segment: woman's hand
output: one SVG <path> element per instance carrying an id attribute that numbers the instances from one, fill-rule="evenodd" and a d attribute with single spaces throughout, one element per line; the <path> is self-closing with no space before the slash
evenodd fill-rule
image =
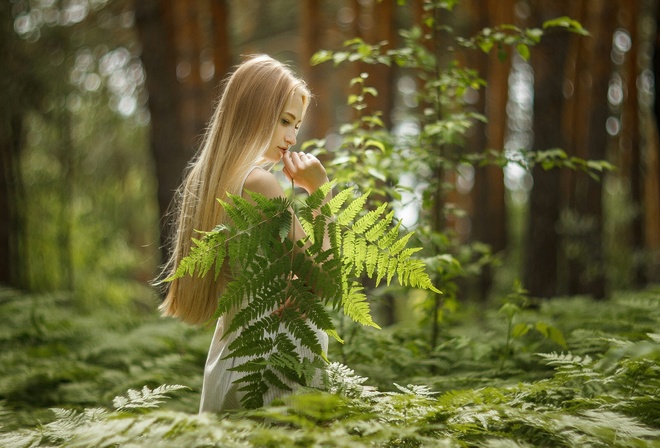
<path id="1" fill-rule="evenodd" d="M 284 172 L 288 179 L 293 181 L 293 184 L 304 189 L 311 194 L 328 181 L 326 170 L 318 159 L 314 155 L 301 152 L 296 152 L 286 151 L 282 159 L 284 166 Z"/>

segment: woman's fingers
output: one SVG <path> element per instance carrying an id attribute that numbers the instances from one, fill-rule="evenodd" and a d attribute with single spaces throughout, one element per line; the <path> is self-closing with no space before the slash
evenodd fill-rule
<path id="1" fill-rule="evenodd" d="M 287 151 L 283 157 L 284 171 L 289 180 L 293 180 L 294 184 L 305 189 L 310 193 L 314 191 L 323 184 L 328 181 L 325 169 L 321 163 L 314 155 L 301 152 L 293 152 Z"/>

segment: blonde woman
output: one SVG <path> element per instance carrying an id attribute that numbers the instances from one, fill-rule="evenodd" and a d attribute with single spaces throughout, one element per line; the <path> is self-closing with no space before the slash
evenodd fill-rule
<path id="1" fill-rule="evenodd" d="M 181 259 L 186 256 L 191 246 L 191 238 L 198 236 L 195 230 L 210 230 L 227 218 L 216 198 L 226 200 L 229 193 L 249 198 L 245 191 L 253 191 L 272 198 L 285 195 L 281 185 L 269 168 L 282 161 L 284 172 L 288 179 L 311 194 L 328 180 L 324 167 L 314 155 L 290 151 L 304 118 L 310 98 L 310 93 L 304 82 L 295 76 L 288 67 L 268 56 L 257 54 L 244 60 L 225 81 L 222 93 L 198 154 L 190 165 L 177 197 L 177 218 L 172 240 L 172 252 L 165 269 L 166 276 L 173 274 Z M 235 381 L 241 377 L 240 373 L 227 370 L 241 363 L 238 359 L 226 358 L 229 345 L 235 337 L 221 338 L 234 313 L 227 313 L 218 319 L 205 367 L 200 412 L 213 412 L 240 408 L 241 394 Z M 217 300 L 231 277 L 226 270 L 216 281 L 211 274 L 202 278 L 187 276 L 172 281 L 160 309 L 163 315 L 175 317 L 193 325 L 200 325 L 212 318 L 217 306 Z M 295 219 L 289 236 L 300 238 L 305 233 Z M 327 352 L 327 334 L 317 330 L 317 336 L 324 352 Z M 281 392 L 273 388 L 263 395 L 266 405 Z M 299 348 L 299 356 L 312 357 L 307 349 Z"/>

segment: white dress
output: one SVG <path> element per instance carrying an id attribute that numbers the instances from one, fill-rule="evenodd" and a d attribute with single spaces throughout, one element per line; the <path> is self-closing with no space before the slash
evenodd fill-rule
<path id="1" fill-rule="evenodd" d="M 237 380 L 243 377 L 246 373 L 230 371 L 230 369 L 255 357 L 244 357 L 221 359 L 229 354 L 228 346 L 237 338 L 241 331 L 235 332 L 223 340 L 224 328 L 228 328 L 236 311 L 222 315 L 217 321 L 215 330 L 208 354 L 205 366 L 200 406 L 200 412 L 219 412 L 234 409 L 240 409 L 243 392 L 237 390 L 245 384 L 232 384 Z M 269 404 L 273 399 L 291 393 L 272 386 L 263 396 L 264 405 Z M 328 335 L 324 331 L 312 326 L 323 351 L 327 354 L 328 344 Z M 313 359 L 314 355 L 308 348 L 296 344 L 296 352 L 301 358 Z M 296 385 L 290 381 L 284 379 L 282 380 L 294 390 Z M 320 386 L 321 376 L 317 375 L 314 386 Z M 289 333 L 281 323 L 279 331 Z"/>

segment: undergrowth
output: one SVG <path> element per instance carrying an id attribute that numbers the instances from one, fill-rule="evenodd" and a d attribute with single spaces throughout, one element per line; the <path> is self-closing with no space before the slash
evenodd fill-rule
<path id="1" fill-rule="evenodd" d="M 402 326 L 376 331 L 349 331 L 344 346 L 333 345 L 329 352 L 330 363 L 326 391 L 303 389 L 267 407 L 227 414 L 197 414 L 198 390 L 211 330 L 194 330 L 169 321 L 110 309 L 82 315 L 75 311 L 66 295 L 30 296 L 7 290 L 0 291 L 0 313 L 5 323 L 0 331 L 0 445 L 4 447 L 53 446 L 89 447 L 302 446 L 352 447 L 371 446 L 521 446 L 611 446 L 660 447 L 660 287 L 640 292 L 619 293 L 609 301 L 599 302 L 584 298 L 558 298 L 519 310 L 514 323 L 536 326 L 539 321 L 562 332 L 566 347 L 536 331 L 518 334 L 507 344 L 508 325 L 500 304 L 482 310 L 463 307 L 444 327 L 441 344 L 430 354 L 422 330 Z"/>

